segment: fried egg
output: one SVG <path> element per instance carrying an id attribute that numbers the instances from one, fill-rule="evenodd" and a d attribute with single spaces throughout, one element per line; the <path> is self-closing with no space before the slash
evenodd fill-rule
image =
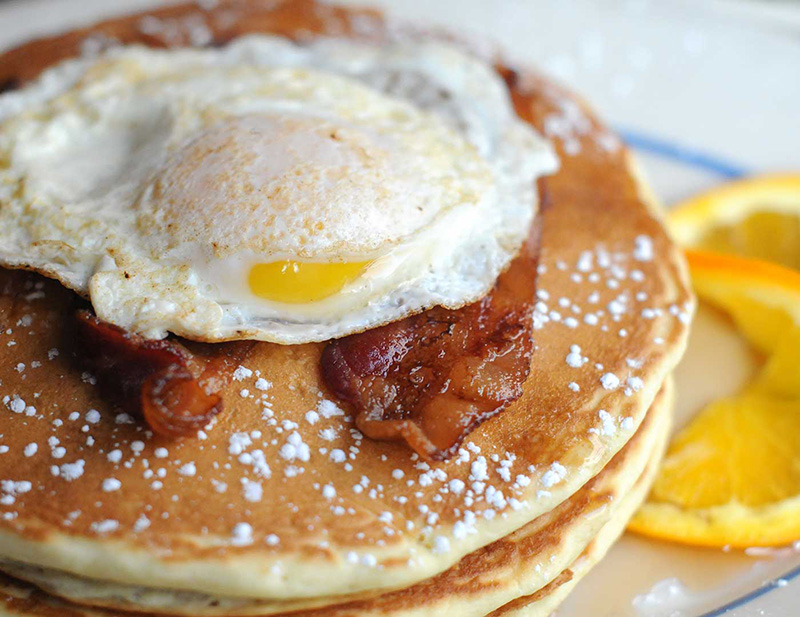
<path id="1" fill-rule="evenodd" d="M 260 35 L 240 38 L 222 49 L 157 49 L 122 45 L 93 58 L 73 59 L 51 69 L 25 88 L 0 96 L 0 265 L 35 269 L 88 297 L 99 318 L 153 339 L 170 333 L 203 341 L 254 339 L 290 344 L 328 340 L 390 322 L 437 305 L 456 309 L 485 295 L 522 246 L 536 211 L 535 179 L 557 168 L 551 147 L 515 115 L 506 87 L 489 65 L 442 43 L 377 45 L 330 39 L 302 45 L 280 38 Z"/>

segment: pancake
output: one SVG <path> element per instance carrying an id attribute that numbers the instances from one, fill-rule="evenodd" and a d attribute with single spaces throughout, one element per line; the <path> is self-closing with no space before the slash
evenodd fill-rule
<path id="1" fill-rule="evenodd" d="M 634 434 L 684 350 L 693 303 L 681 254 L 669 239 L 634 172 L 628 152 L 575 97 L 540 76 L 504 70 L 518 114 L 552 139 L 561 156 L 561 171 L 539 182 L 543 229 L 533 362 L 523 395 L 499 415 L 473 431 L 455 458 L 430 466 L 401 445 L 367 440 L 355 428 L 349 410 L 333 401 L 318 376 L 322 344 L 287 346 L 257 343 L 222 394 L 226 411 L 200 439 L 173 441 L 155 436 L 109 401 L 70 356 L 71 313 L 77 298 L 54 282 L 26 273 L 0 271 L 0 396 L 9 410 L 0 415 L 2 490 L 0 497 L 0 553 L 4 558 L 109 583 L 194 592 L 216 596 L 290 602 L 403 589 L 450 569 L 467 555 L 502 538 L 557 507 L 606 466 Z M 2 55 L 0 84 L 19 87 L 55 61 L 113 40 L 158 45 L 185 44 L 202 26 L 204 43 L 219 44 L 248 32 L 267 32 L 304 40 L 311 36 L 354 36 L 376 41 L 396 34 L 376 14 L 302 2 L 229 2 L 205 10 L 194 4 L 164 9 L 147 18 L 131 16 L 23 46 Z M 152 33 L 159 22 L 168 39 Z"/>
<path id="2" fill-rule="evenodd" d="M 451 569 L 429 580 L 400 591 L 312 610 L 294 612 L 298 606 L 252 604 L 247 606 L 230 599 L 203 599 L 185 594 L 173 594 L 165 590 L 145 590 L 109 586 L 47 570 L 0 562 L 0 570 L 19 581 L 29 582 L 53 597 L 28 588 L 38 607 L 50 605 L 78 610 L 80 615 L 105 616 L 120 614 L 112 610 L 78 608 L 75 604 L 59 601 L 55 597 L 70 598 L 82 605 L 90 604 L 128 610 L 156 610 L 154 604 L 160 604 L 162 614 L 207 615 L 264 615 L 290 609 L 293 616 L 340 615 L 433 615 L 437 614 L 484 615 L 506 605 L 522 593 L 523 599 L 561 579 L 566 565 L 571 573 L 586 555 L 599 555 L 599 547 L 607 547 L 621 531 L 646 494 L 667 442 L 672 404 L 672 383 L 669 379 L 651 408 L 640 430 L 600 473 L 560 506 L 506 537 L 467 556 Z M 15 611 L 21 604 L 9 598 L 19 595 L 6 587 L 6 605 L 10 615 L 39 614 Z"/>
<path id="3" fill-rule="evenodd" d="M 549 617 L 580 581 L 606 554 L 623 532 L 629 520 L 645 499 L 659 468 L 660 458 L 648 462 L 647 467 L 631 491 L 622 498 L 617 515 L 606 523 L 574 562 L 546 586 L 534 593 L 518 598 L 489 614 L 492 617 Z"/>

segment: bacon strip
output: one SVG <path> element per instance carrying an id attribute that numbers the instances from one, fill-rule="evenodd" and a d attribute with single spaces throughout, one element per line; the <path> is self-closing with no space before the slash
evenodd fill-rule
<path id="1" fill-rule="evenodd" d="M 445 460 L 453 455 L 469 432 L 499 413 L 522 394 L 522 385 L 530 373 L 539 235 L 535 225 L 521 253 L 498 279 L 493 290 L 480 301 L 455 311 L 438 307 L 398 322 L 330 342 L 323 351 L 321 366 L 323 379 L 337 397 L 355 406 L 357 427 L 372 439 L 403 441 L 427 460 Z"/>
<path id="2" fill-rule="evenodd" d="M 78 343 L 82 357 L 101 380 L 101 384 L 111 391 L 129 411 L 142 416 L 155 433 L 170 437 L 192 436 L 223 410 L 222 400 L 218 392 L 230 380 L 233 371 L 243 359 L 255 343 L 248 341 L 210 345 L 196 344 L 190 349 L 172 340 L 149 340 L 98 319 L 88 311 L 77 311 Z"/>

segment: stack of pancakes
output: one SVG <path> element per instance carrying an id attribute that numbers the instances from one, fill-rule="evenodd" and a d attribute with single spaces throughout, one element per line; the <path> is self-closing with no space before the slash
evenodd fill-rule
<path id="1" fill-rule="evenodd" d="M 428 463 L 403 444 L 370 440 L 357 431 L 350 410 L 324 387 L 318 368 L 322 345 L 257 344 L 222 392 L 226 412 L 214 428 L 194 439 L 172 440 L 156 436 L 107 398 L 63 348 L 76 294 L 34 273 L 0 270 L 0 554 L 0 615 L 46 616 L 179 615 L 547 615 L 612 544 L 646 494 L 664 449 L 670 424 L 671 374 L 684 349 L 692 304 L 682 257 L 667 235 L 625 148 L 577 99 L 544 78 L 500 67 L 519 116 L 552 140 L 561 159 L 561 170 L 539 182 L 542 231 L 532 367 L 521 398 L 469 434 L 454 458 Z M 168 41 L 143 31 L 141 15 L 119 19 L 7 52 L 0 62 L 0 84 L 17 88 L 57 61 L 77 54 L 86 41 L 111 40 L 159 45 L 190 45 L 195 24 L 202 22 L 218 45 L 244 33 L 265 32 L 296 38 L 326 36 L 393 37 L 378 15 L 303 2 L 234 2 L 215 7 L 181 6 L 156 11 L 151 18 L 170 24 Z"/>

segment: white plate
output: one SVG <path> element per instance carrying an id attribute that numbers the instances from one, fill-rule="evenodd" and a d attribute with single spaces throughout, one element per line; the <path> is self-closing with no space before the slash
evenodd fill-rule
<path id="1" fill-rule="evenodd" d="M 499 42 L 514 62 L 538 66 L 578 90 L 637 150 L 657 192 L 667 204 L 737 175 L 770 170 L 800 170 L 800 6 L 774 2 L 755 3 L 732 0 L 648 2 L 639 0 L 548 0 L 344 0 L 352 4 L 377 4 L 399 17 L 437 25 Z M 669 616 L 794 617 L 800 614 L 800 553 L 789 550 L 758 554 L 689 549 L 626 536 L 575 591 L 559 611 L 559 617 L 664 617 Z M 703 312 L 698 318 L 688 356 L 678 373 L 679 417 L 684 418 L 710 397 L 735 388 L 737 380 L 745 380 L 751 367 L 748 351 L 714 314 Z M 0 4 L 0 48 L 12 45 L 32 36 L 63 29 L 107 16 L 160 4 L 151 0 L 14 0 Z"/>

